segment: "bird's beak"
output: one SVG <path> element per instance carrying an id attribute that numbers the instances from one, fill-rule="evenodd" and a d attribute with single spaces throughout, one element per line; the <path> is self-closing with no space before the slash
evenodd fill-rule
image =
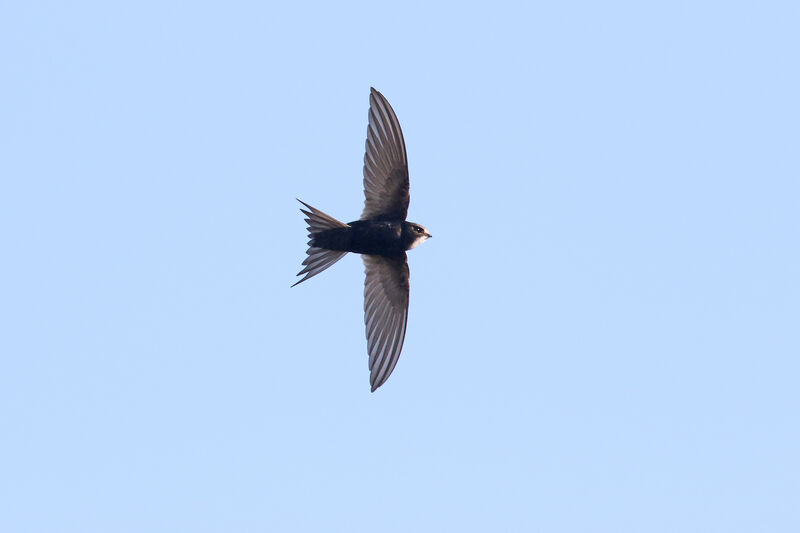
<path id="1" fill-rule="evenodd" d="M 432 236 L 431 234 L 426 232 L 425 235 L 427 238 L 431 238 Z"/>

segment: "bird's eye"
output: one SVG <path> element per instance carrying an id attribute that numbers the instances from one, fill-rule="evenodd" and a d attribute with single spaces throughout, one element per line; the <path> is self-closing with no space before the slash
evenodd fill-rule
<path id="1" fill-rule="evenodd" d="M 423 230 L 419 227 L 414 227 L 414 229 L 417 233 L 421 233 L 422 231 Z"/>

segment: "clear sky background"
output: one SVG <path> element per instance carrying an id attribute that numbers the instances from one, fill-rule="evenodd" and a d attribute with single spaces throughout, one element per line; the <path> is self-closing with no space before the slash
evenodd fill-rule
<path id="1" fill-rule="evenodd" d="M 0 530 L 10 532 L 450 531 L 671 532 L 800 531 L 800 104 L 800 12 L 796 2 L 627 2 L 471 3 L 33 2 L 3 3 L 0 18 Z M 426 226 L 435 237 L 412 252 L 410 321 L 402 358 L 387 384 L 370 394 L 362 309 L 363 265 L 357 256 L 347 257 L 323 274 L 290 290 L 306 249 L 306 230 L 295 196 L 346 222 L 357 218 L 363 206 L 361 175 L 370 85 L 385 93 L 403 124 L 410 162 L 412 220 Z"/>

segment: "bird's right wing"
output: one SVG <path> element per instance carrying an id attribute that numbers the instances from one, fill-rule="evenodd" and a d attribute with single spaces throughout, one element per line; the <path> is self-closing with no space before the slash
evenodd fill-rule
<path id="1" fill-rule="evenodd" d="M 371 87 L 368 130 L 363 172 L 364 179 L 365 207 L 361 216 L 361 220 L 379 217 L 390 220 L 406 220 L 409 201 L 409 181 L 406 149 L 400 124 L 390 104 L 380 92 Z"/>
<path id="2" fill-rule="evenodd" d="M 409 271 L 405 252 L 393 258 L 373 255 L 362 255 L 365 266 L 366 275 L 364 297 L 365 321 L 368 346 L 371 389 L 373 392 L 387 380 L 397 364 L 403 344 L 406 330 L 409 298 Z"/>

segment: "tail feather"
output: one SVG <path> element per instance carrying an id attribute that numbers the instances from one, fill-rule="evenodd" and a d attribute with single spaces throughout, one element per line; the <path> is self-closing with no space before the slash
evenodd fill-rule
<path id="1" fill-rule="evenodd" d="M 323 231 L 331 229 L 348 227 L 349 226 L 303 202 L 298 199 L 307 209 L 300 209 L 307 217 L 305 220 L 307 222 L 310 240 L 309 241 L 310 246 L 307 251 L 307 258 L 301 263 L 305 266 L 297 275 L 306 275 L 302 279 L 292 285 L 292 287 L 318 274 L 333 265 L 347 253 L 346 251 L 329 250 L 324 248 L 313 246 L 314 238 L 314 234 Z"/>
<path id="2" fill-rule="evenodd" d="M 348 225 L 341 222 L 321 211 L 297 199 L 303 205 L 308 209 L 301 209 L 301 212 L 305 214 L 308 218 L 304 219 L 308 224 L 309 237 L 313 237 L 313 234 L 329 229 L 349 227 Z"/>

